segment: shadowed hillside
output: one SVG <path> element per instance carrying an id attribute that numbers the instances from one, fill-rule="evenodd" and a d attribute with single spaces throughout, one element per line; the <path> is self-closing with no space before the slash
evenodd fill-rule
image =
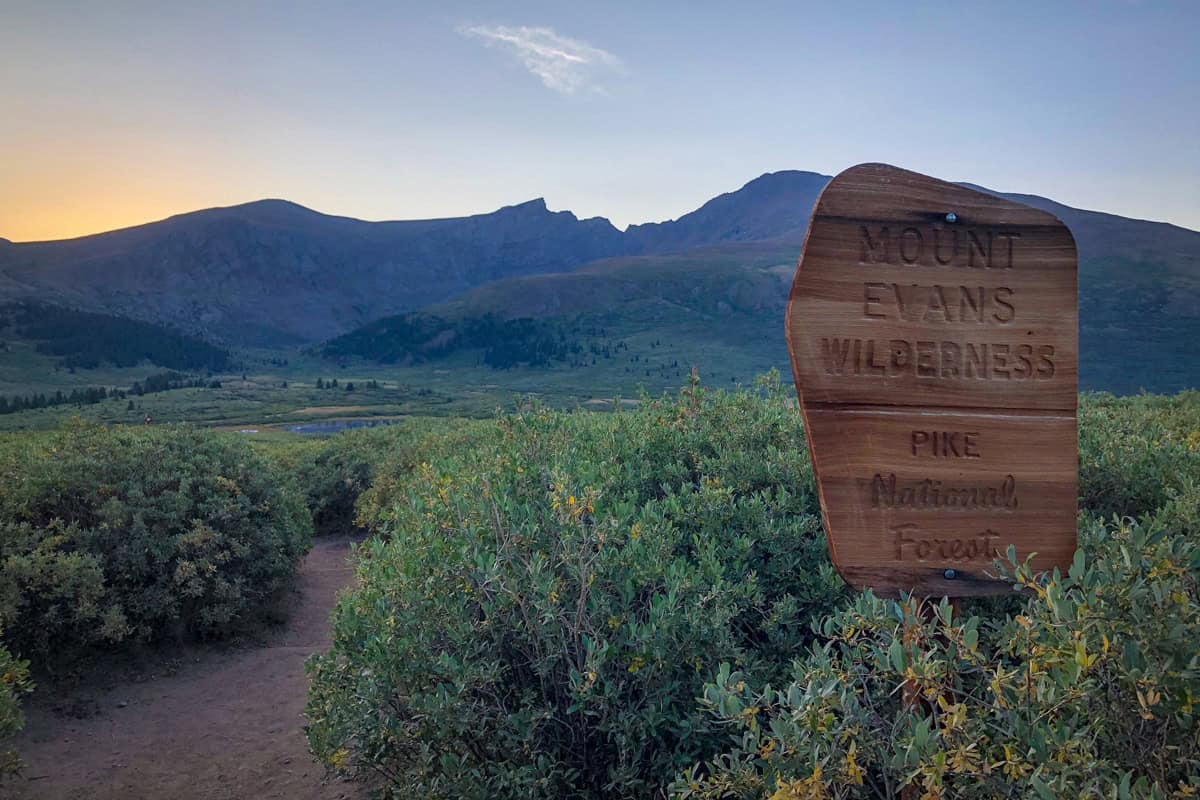
<path id="1" fill-rule="evenodd" d="M 404 222 L 371 222 L 322 214 L 283 200 L 269 200 L 184 214 L 146 225 L 64 241 L 17 243 L 0 240 L 0 300 L 31 299 L 167 323 L 233 345 L 283 346 L 328 338 L 373 320 L 437 303 L 487 282 L 507 278 L 568 271 L 598 259 L 644 253 L 671 253 L 711 244 L 801 237 L 812 207 L 827 178 L 813 173 L 784 172 L 762 176 L 739 190 L 714 199 L 676 221 L 634 226 L 623 234 L 602 218 L 580 220 L 568 211 L 550 212 L 541 199 L 470 217 Z"/>
<path id="2" fill-rule="evenodd" d="M 282 347 L 330 339 L 415 310 L 452 320 L 589 317 L 629 333 L 686 327 L 689 339 L 710 337 L 754 355 L 750 362 L 783 365 L 782 309 L 813 204 L 830 178 L 810 172 L 786 171 L 763 175 L 673 221 L 631 226 L 622 233 L 601 217 L 581 221 L 568 211 L 551 212 L 540 199 L 473 217 L 405 222 L 372 222 L 328 216 L 278 199 L 186 214 L 152 224 L 63 242 L 0 243 L 0 300 L 27 298 L 165 323 L 228 345 Z M 1200 384 L 1199 367 L 1187 344 L 1200 336 L 1200 233 L 1173 226 L 1073 208 L 1034 195 L 1000 195 L 1056 213 L 1073 230 L 1080 255 L 1081 383 L 1084 388 L 1169 391 Z M 340 358 L 374 352 L 365 333 L 338 350 Z M 746 342 L 732 342 L 730 330 L 754 331 Z"/>
<path id="3" fill-rule="evenodd" d="M 427 305 L 493 279 L 568 269 L 594 259 L 623 252 L 623 236 L 604 219 L 579 220 L 569 212 L 550 212 L 541 199 L 475 217 L 424 221 L 375 223 L 324 215 L 285 201 L 265 201 L 186 214 L 148 225 L 65 241 L 6 245 L 0 251 L 0 297 L 50 300 L 172 324 L 235 344 L 279 345 L 325 338 L 381 316 Z"/>
<path id="4" fill-rule="evenodd" d="M 813 202 L 828 178 L 791 171 L 758 178 L 738 192 L 722 196 L 675 222 L 631 228 L 627 236 L 659 236 L 654 248 L 687 241 L 706 229 L 724 241 L 683 252 L 604 259 L 567 273 L 528 276 L 486 284 L 429 310 L 445 317 L 574 318 L 578 316 L 615 326 L 622 335 L 655 330 L 674 341 L 703 339 L 738 348 L 739 355 L 725 353 L 728 360 L 787 367 L 782 315 Z M 1190 345 L 1200 337 L 1200 233 L 1169 225 L 1072 208 L 1038 196 L 993 193 L 1052 212 L 1068 223 L 1078 243 L 1080 262 L 1081 388 L 1121 392 L 1172 391 L 1200 385 L 1200 365 Z M 737 241 L 739 235 L 762 236 L 762 241 Z M 736 362 L 719 366 L 740 374 Z M 765 220 L 756 229 L 749 226 L 754 219 Z"/>

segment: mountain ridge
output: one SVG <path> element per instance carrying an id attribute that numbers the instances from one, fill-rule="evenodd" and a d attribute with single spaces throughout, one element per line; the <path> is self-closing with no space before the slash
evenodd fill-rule
<path id="1" fill-rule="evenodd" d="M 224 342 L 272 345 L 322 339 L 378 317 L 439 301 L 489 280 L 532 272 L 558 271 L 624 250 L 622 234 L 605 219 L 578 219 L 569 211 L 550 212 L 541 198 L 480 215 L 432 220 L 373 222 L 326 215 L 287 201 L 268 200 L 198 211 L 111 232 L 51 242 L 16 243 L 0 248 L 0 300 L 32 299 L 173 324 Z"/>
<path id="2" fill-rule="evenodd" d="M 605 217 L 578 218 L 570 210 L 550 211 L 542 196 L 473 216 L 375 222 L 326 214 L 278 197 L 190 212 L 146 224 L 65 240 L 22 243 L 0 242 L 0 300 L 28 299 L 171 325 L 226 345 L 287 346 L 325 340 L 387 316 L 447 305 L 457 313 L 470 308 L 503 315 L 571 313 L 590 303 L 619 303 L 674 293 L 701 310 L 703 297 L 711 300 L 711 314 L 725 308 L 774 313 L 786 299 L 786 279 L 776 267 L 795 262 L 815 201 L 830 178 L 815 172 L 785 170 L 765 173 L 673 220 L 617 228 Z M 1073 208 L 1038 195 L 1018 195 L 962 184 L 1045 209 L 1063 219 L 1077 236 L 1081 262 L 1081 318 L 1085 326 L 1119 321 L 1125 290 L 1133 287 L 1165 321 L 1156 336 L 1164 335 L 1172 320 L 1200 318 L 1200 234 L 1174 225 Z M 699 295 L 688 276 L 704 280 Z"/>
<path id="3" fill-rule="evenodd" d="M 566 214 L 581 222 L 599 221 L 607 223 L 619 232 L 627 233 L 664 228 L 696 216 L 725 201 L 773 181 L 799 175 L 818 183 L 817 193 L 831 180 L 831 176 L 805 170 L 779 170 L 763 173 L 734 190 L 716 195 L 692 211 L 675 218 L 655 222 L 631 223 L 621 230 L 605 216 L 579 217 L 569 210 L 550 211 L 545 197 L 541 196 L 499 207 L 493 211 L 469 215 L 407 219 L 388 219 L 372 220 L 346 215 L 324 212 L 284 198 L 267 197 L 224 206 L 214 206 L 175 213 L 162 218 L 109 230 L 58 239 L 15 241 L 0 235 L 0 244 L 19 245 L 47 245 L 95 239 L 205 215 L 262 208 L 284 208 L 326 220 L 337 220 L 368 225 L 382 225 L 449 222 L 491 216 L 507 210 L 534 208 L 549 214 Z M 957 185 L 1024 203 L 1053 213 L 1063 210 L 1077 214 L 1096 214 L 1128 222 L 1148 224 L 1183 233 L 1200 233 L 1196 230 L 1174 223 L 1073 206 L 1036 194 L 1004 191 L 968 181 L 954 181 Z"/>

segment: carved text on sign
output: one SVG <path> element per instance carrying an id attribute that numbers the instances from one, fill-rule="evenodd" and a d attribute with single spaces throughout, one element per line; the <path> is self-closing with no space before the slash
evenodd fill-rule
<path id="1" fill-rule="evenodd" d="M 870 503 L 873 508 L 889 508 L 968 510 L 984 509 L 993 510 L 1011 510 L 1017 508 L 1016 480 L 1012 474 L 1004 476 L 999 483 L 991 485 L 957 485 L 930 478 L 926 478 L 898 481 L 895 473 L 882 474 L 877 472 L 870 481 Z"/>
<path id="2" fill-rule="evenodd" d="M 897 561 L 913 560 L 927 561 L 934 557 L 941 561 L 961 563 L 980 562 L 989 562 L 1000 555 L 996 543 L 1003 537 L 995 531 L 987 529 L 974 536 L 947 539 L 922 537 L 918 525 L 910 523 L 894 526 L 892 530 L 895 537 L 895 553 Z"/>
<path id="3" fill-rule="evenodd" d="M 1038 569 L 1069 564 L 1075 547 L 1077 334 L 1076 329 L 1076 253 L 1069 231 L 1050 214 L 1005 199 L 883 165 L 863 165 L 842 173 L 830 183 L 816 205 L 788 306 L 788 343 L 835 566 L 852 585 L 894 595 L 902 591 L 960 596 L 1009 590 L 992 573 L 992 561 L 1011 546 Z"/>
<path id="4" fill-rule="evenodd" d="M 864 282 L 863 287 L 863 317 L 867 319 L 900 319 L 912 322 L 934 323 L 943 322 L 964 322 L 1009 324 L 1015 320 L 1016 310 L 1012 301 L 1014 289 L 1004 286 L 971 286 L 935 284 L 929 285 L 874 282 Z"/>
<path id="5" fill-rule="evenodd" d="M 967 458 L 981 458 L 979 439 L 980 434 L 976 432 L 913 430 L 910 435 L 911 451 L 914 456 L 921 456 Z"/>
<path id="6" fill-rule="evenodd" d="M 913 374 L 919 378 L 997 380 L 1047 380 L 1054 377 L 1055 346 L 993 342 L 900 340 L 846 339 L 821 337 L 820 346 L 824 368 L 827 374 L 841 376 L 869 376 L 891 378 Z"/>
<path id="7" fill-rule="evenodd" d="M 898 230 L 894 238 L 890 226 L 860 226 L 860 264 L 874 264 L 878 263 L 990 269 L 1011 269 L 1014 265 L 1014 241 L 1020 239 L 1021 233 L 1006 231 L 983 231 L 953 226 L 947 227 L 939 224 L 927 227 L 908 226 Z"/>

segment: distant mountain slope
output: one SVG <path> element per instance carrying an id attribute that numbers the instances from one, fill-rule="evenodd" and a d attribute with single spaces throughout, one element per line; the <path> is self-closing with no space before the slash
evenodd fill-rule
<path id="1" fill-rule="evenodd" d="M 233 344 L 276 344 L 322 339 L 384 315 L 428 305 L 492 279 L 560 270 L 624 251 L 624 237 L 606 219 L 579 220 L 569 212 L 550 212 L 541 199 L 478 216 L 453 219 L 375 223 L 324 215 L 285 201 L 269 200 L 238 206 L 196 212 L 137 227 L 65 241 L 3 245 L 0 249 L 0 300 L 27 297 L 169 323 Z"/>
<path id="2" fill-rule="evenodd" d="M 1081 262 L 1094 263 L 1108 258 L 1114 259 L 1162 263 L 1194 272 L 1200 270 L 1200 232 L 1165 223 L 1129 218 L 1101 212 L 1074 208 L 1041 196 L 1016 193 L 1006 193 L 964 182 L 964 186 L 1000 196 L 1050 212 L 1066 223 L 1076 238 Z"/>
<path id="3" fill-rule="evenodd" d="M 491 282 L 449 301 L 429 308 L 429 312 L 452 318 L 494 314 L 505 318 L 566 316 L 594 312 L 621 314 L 623 308 L 635 303 L 653 303 L 707 315 L 721 315 L 736 310 L 751 312 L 782 312 L 800 245 L 783 241 L 714 245 L 676 254 L 621 257 L 594 262 L 571 273 L 549 274 Z"/>
<path id="4" fill-rule="evenodd" d="M 625 233 L 632 243 L 630 253 L 657 253 L 676 252 L 718 243 L 780 239 L 801 242 L 805 233 L 813 208 L 820 193 L 831 178 L 817 173 L 796 171 L 783 171 L 761 175 L 736 191 L 723 194 L 710 200 L 698 209 L 673 221 L 630 226 Z"/>
<path id="5" fill-rule="evenodd" d="M 727 241 L 676 253 L 626 256 L 599 260 L 568 273 L 527 276 L 485 284 L 439 306 L 439 313 L 499 313 L 509 316 L 543 316 L 584 311 L 590 302 L 602 306 L 649 293 L 668 299 L 706 297 L 711 313 L 733 296 L 710 281 L 732 287 L 744 279 L 744 269 L 782 263 L 795 266 L 808 220 L 807 211 L 798 234 L 789 221 L 768 228 L 771 232 L 791 231 L 762 241 Z M 1170 225 L 1075 209 L 1036 196 L 1004 194 L 1000 195 L 1046 209 L 1067 222 L 1077 240 L 1080 255 L 1081 295 L 1094 303 L 1102 300 L 1129 301 L 1111 281 L 1117 279 L 1130 289 L 1166 292 L 1160 312 L 1166 316 L 1200 317 L 1200 233 Z M 781 308 L 786 299 L 786 287 L 782 296 L 772 298 L 770 305 Z M 682 276 L 684 282 L 663 281 L 666 274 Z M 611 287 L 597 295 L 597 286 Z M 653 250 L 671 239 L 663 237 Z"/>
<path id="6" fill-rule="evenodd" d="M 728 346 L 737 346 L 729 331 L 757 330 L 743 343 L 746 359 L 761 364 L 764 358 L 784 369 L 783 313 L 802 234 L 783 234 L 768 241 L 728 242 L 674 254 L 629 256 L 598 261 L 568 273 L 530 276 L 488 283 L 428 311 L 449 318 L 488 316 L 550 318 L 604 312 L 606 321 L 626 333 L 659 325 L 680 327 Z M 1193 345 L 1200 340 L 1200 233 L 1169 225 L 1076 209 L 1037 196 L 1004 194 L 1010 198 L 1050 211 L 1068 223 L 1077 240 L 1080 256 L 1081 387 L 1086 389 L 1172 391 L 1200 386 L 1200 360 Z M 785 173 L 784 190 L 795 191 L 805 173 Z M 777 232 L 791 224 L 783 221 L 771 230 Z M 771 207 L 771 200 L 759 197 L 761 205 Z"/>
<path id="7" fill-rule="evenodd" d="M 729 336 L 720 320 L 748 314 L 735 328 L 763 338 L 762 353 L 782 353 L 782 310 L 811 209 L 829 177 L 809 172 L 787 171 L 765 174 L 673 221 L 632 226 L 622 233 L 602 218 L 580 220 L 568 212 L 550 212 L 541 200 L 457 219 L 375 223 L 325 215 L 282 201 L 267 201 L 182 215 L 149 225 L 61 242 L 0 244 L 0 300 L 26 297 L 170 324 L 227 344 L 279 345 L 328 339 L 378 319 L 419 309 L 454 318 L 493 315 L 506 319 L 600 313 L 629 325 L 692 324 L 700 336 Z M 1072 208 L 1038 196 L 996 193 L 1055 213 L 1071 228 L 1079 245 L 1083 385 L 1125 391 L 1200 386 L 1200 364 L 1189 343 L 1200 339 L 1200 233 L 1169 225 Z"/>
<path id="8" fill-rule="evenodd" d="M 29 341 L 38 353 L 57 358 L 59 367 L 93 369 L 104 364 L 116 367 L 133 367 L 145 362 L 173 370 L 222 371 L 233 367 L 229 351 L 165 326 L 102 314 L 84 312 L 27 302 L 0 306 L 0 339 Z"/>
<path id="9" fill-rule="evenodd" d="M 569 212 L 551 212 L 540 199 L 475 216 L 449 219 L 376 223 L 327 215 L 278 199 L 183 214 L 150 224 L 70 240 L 29 243 L 0 242 L 0 300 L 30 299 L 170 324 L 227 344 L 282 345 L 325 339 L 386 315 L 422 308 L 496 279 L 567 271 L 601 258 L 646 253 L 669 253 L 715 243 L 800 237 L 825 177 L 813 173 L 789 172 L 765 175 L 675 221 L 633 227 L 623 234 L 602 218 L 579 220 Z"/>

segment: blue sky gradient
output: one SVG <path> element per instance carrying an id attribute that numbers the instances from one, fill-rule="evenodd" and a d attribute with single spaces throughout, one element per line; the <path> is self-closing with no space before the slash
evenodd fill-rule
<path id="1" fill-rule="evenodd" d="M 861 161 L 884 161 L 944 178 L 1052 197 L 1067 204 L 1200 228 L 1200 2 L 1095 2 L 567 3 L 71 3 L 22 1 L 4 4 L 0 51 L 0 235 L 15 240 L 65 237 L 129 225 L 197 208 L 280 196 L 323 211 L 375 220 L 475 214 L 543 195 L 551 208 L 610 218 L 617 226 L 676 217 L 764 172 L 798 168 L 831 174 Z"/>

